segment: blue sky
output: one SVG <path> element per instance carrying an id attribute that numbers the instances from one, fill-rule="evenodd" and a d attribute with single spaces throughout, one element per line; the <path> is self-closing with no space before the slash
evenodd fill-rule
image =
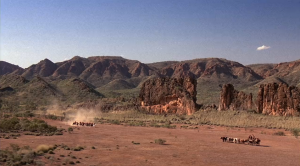
<path id="1" fill-rule="evenodd" d="M 123 56 L 124 58 L 138 60 L 144 63 L 172 60 L 188 60 L 198 58 L 218 57 L 240 62 L 245 65 L 256 63 L 276 63 L 300 59 L 300 0 L 263 0 L 257 1 L 249 0 L 1 0 L 1 35 L 1 49 L 0 60 L 21 66 L 27 67 L 46 58 L 56 62 L 64 61 L 77 55 L 83 57 L 108 55 L 117 56 Z M 257 50 L 258 46 L 262 50 Z"/>

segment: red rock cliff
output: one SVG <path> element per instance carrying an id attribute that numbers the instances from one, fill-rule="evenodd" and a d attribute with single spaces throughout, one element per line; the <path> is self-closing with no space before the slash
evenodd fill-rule
<path id="1" fill-rule="evenodd" d="M 197 92 L 196 91 L 197 81 L 191 77 L 181 78 L 171 78 L 168 77 L 164 78 L 158 78 L 147 80 L 143 85 L 140 92 L 139 97 L 140 106 L 148 111 L 148 112 L 158 114 L 174 113 L 177 114 L 187 114 L 189 115 L 194 113 L 198 107 L 196 103 L 196 96 Z"/>
<path id="2" fill-rule="evenodd" d="M 280 83 L 281 84 L 274 83 L 270 83 L 268 84 L 264 84 L 260 85 L 260 86 L 257 99 L 257 112 L 269 115 L 291 115 L 296 116 L 294 115 L 299 115 L 300 111 L 300 91 L 297 87 L 291 86 L 286 85 L 288 84 Z"/>
<path id="3" fill-rule="evenodd" d="M 221 111 L 226 110 L 246 110 L 251 109 L 253 108 L 252 95 L 251 93 L 248 95 L 243 92 L 240 92 L 234 89 L 234 86 L 231 84 L 227 84 L 223 85 L 220 97 L 219 109 L 217 109 Z"/>

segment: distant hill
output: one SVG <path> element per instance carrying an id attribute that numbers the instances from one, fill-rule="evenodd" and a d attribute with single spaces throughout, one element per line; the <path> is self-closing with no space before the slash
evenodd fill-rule
<path id="1" fill-rule="evenodd" d="M 296 60 L 298 61 L 287 62 L 276 64 L 264 64 L 250 65 L 248 66 L 265 79 L 264 82 L 271 82 L 271 80 L 280 80 L 280 82 L 284 82 L 290 85 L 299 86 L 300 80 L 300 60 Z"/>
<path id="2" fill-rule="evenodd" d="M 190 76 L 197 79 L 197 92 L 198 103 L 213 104 L 217 104 L 219 99 L 219 93 L 223 84 L 232 83 L 236 89 L 248 92 L 256 93 L 257 88 L 261 83 L 276 82 L 284 82 L 291 85 L 300 86 L 300 60 L 276 64 L 256 64 L 245 66 L 237 62 L 219 58 L 206 58 L 181 61 L 168 61 L 145 64 L 135 60 L 131 60 L 120 57 L 108 56 L 97 56 L 85 58 L 76 56 L 71 59 L 62 62 L 54 63 L 47 59 L 45 59 L 24 69 L 12 64 L 1 61 L 0 76 L 0 88 L 10 87 L 15 91 L 11 92 L 6 91 L 4 96 L 20 100 L 26 100 L 32 99 L 34 102 L 42 100 L 58 100 L 67 103 L 71 103 L 97 99 L 107 96 L 133 96 L 137 95 L 142 83 L 148 79 L 155 77 L 179 77 Z M 42 96 L 52 96 L 47 98 Z"/>
<path id="3" fill-rule="evenodd" d="M 23 72 L 23 69 L 20 67 L 16 65 L 14 65 L 4 61 L 0 61 L 0 76 L 2 75 L 9 74 L 15 72 Z"/>

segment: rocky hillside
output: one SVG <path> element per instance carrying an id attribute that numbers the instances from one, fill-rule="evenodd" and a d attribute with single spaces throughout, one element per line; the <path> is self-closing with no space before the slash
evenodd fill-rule
<path id="1" fill-rule="evenodd" d="M 140 78 L 139 82 L 144 77 L 155 75 L 159 74 L 152 68 L 147 65 L 135 60 L 128 60 L 121 57 L 109 57 L 105 56 L 101 57 L 94 57 L 84 58 L 76 56 L 69 60 L 57 63 L 54 63 L 47 59 L 41 61 L 37 64 L 32 65 L 24 70 L 25 71 L 20 74 L 27 79 L 31 79 L 35 76 L 45 77 L 49 77 L 52 79 L 56 79 L 60 78 L 63 79 L 75 77 L 78 77 L 88 82 L 97 87 L 100 87 L 116 79 L 122 79 L 124 80 L 134 78 Z"/>
<path id="2" fill-rule="evenodd" d="M 90 85 L 84 81 L 79 79 L 71 79 L 59 80 L 51 81 L 49 78 L 45 77 L 34 76 L 31 80 L 27 80 L 24 76 L 19 75 L 10 74 L 1 76 L 0 81 L 0 109 L 4 109 L 1 107 L 4 105 L 9 105 L 8 109 L 17 110 L 21 110 L 29 104 L 32 105 L 32 104 L 42 106 L 51 105 L 55 102 L 59 101 L 65 104 L 70 104 L 82 102 L 101 98 L 104 96 L 97 91 Z"/>
<path id="3" fill-rule="evenodd" d="M 5 62 L 0 62 L 0 88 L 10 87 L 16 89 L 20 92 L 27 91 L 29 83 L 36 80 L 36 78 L 40 78 L 50 85 L 51 85 L 45 94 L 51 93 L 55 94 L 58 100 L 74 102 L 80 98 L 92 99 L 103 96 L 119 96 L 123 94 L 137 96 L 140 88 L 144 82 L 151 78 L 160 77 L 168 77 L 175 78 L 190 77 L 197 80 L 197 103 L 211 104 L 215 104 L 219 103 L 219 94 L 224 84 L 232 84 L 238 91 L 254 92 L 255 97 L 259 85 L 272 82 L 285 83 L 300 87 L 300 60 L 296 61 L 277 64 L 258 64 L 245 66 L 237 62 L 218 58 L 207 58 L 182 61 L 170 61 L 145 64 L 135 60 L 131 60 L 120 57 L 104 56 L 98 56 L 85 58 L 76 56 L 71 59 L 61 62 L 55 63 L 45 59 L 25 69 L 19 67 Z M 37 91 L 39 89 L 31 89 Z M 81 93 L 85 95 L 78 95 Z"/>
<path id="4" fill-rule="evenodd" d="M 165 76 L 176 77 L 191 76 L 197 78 L 201 78 L 222 79 L 242 79 L 248 81 L 255 81 L 261 79 L 262 79 L 262 77 L 256 73 L 250 68 L 243 65 L 237 62 L 231 61 L 225 59 L 215 58 L 207 58 L 203 59 L 197 59 L 170 64 L 170 65 L 165 67 L 161 69 L 161 74 Z"/>
<path id="5" fill-rule="evenodd" d="M 249 65 L 248 67 L 250 68 L 262 77 L 264 78 L 263 82 L 262 82 L 258 84 L 266 83 L 270 83 L 274 82 L 279 83 L 287 83 L 287 84 L 296 86 L 300 87 L 300 60 L 296 60 L 298 61 L 287 62 L 276 64 L 263 64 Z"/>

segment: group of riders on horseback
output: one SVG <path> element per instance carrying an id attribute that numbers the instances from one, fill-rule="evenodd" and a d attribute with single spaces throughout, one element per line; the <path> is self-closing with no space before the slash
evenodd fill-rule
<path id="1" fill-rule="evenodd" d="M 257 138 L 252 134 L 253 135 L 249 135 L 248 139 L 233 138 L 231 137 L 222 137 L 220 138 L 224 141 L 222 142 L 228 142 L 242 144 L 246 143 L 250 145 L 260 145 L 260 141 L 262 141 L 258 138 Z"/>
<path id="2" fill-rule="evenodd" d="M 95 126 L 96 124 L 95 123 L 83 122 L 75 122 L 77 121 L 73 122 L 73 125 L 77 125 L 78 127 L 78 125 L 83 126 Z"/>

